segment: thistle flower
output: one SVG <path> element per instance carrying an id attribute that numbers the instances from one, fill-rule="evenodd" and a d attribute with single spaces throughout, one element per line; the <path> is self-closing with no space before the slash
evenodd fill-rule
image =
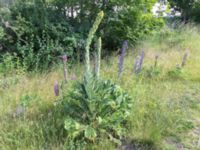
<path id="1" fill-rule="evenodd" d="M 189 51 L 186 51 L 183 57 L 181 67 L 184 67 L 185 66 L 189 55 Z"/>
<path id="2" fill-rule="evenodd" d="M 71 78 L 71 80 L 77 80 L 77 77 L 74 73 Z"/>
<path id="3" fill-rule="evenodd" d="M 118 68 L 119 66 L 118 71 L 118 76 L 120 77 L 123 71 L 123 67 L 124 59 L 126 51 L 126 50 L 128 47 L 128 42 L 126 41 L 124 41 L 123 44 L 121 51 L 121 53 L 119 59 Z"/>
<path id="4" fill-rule="evenodd" d="M 102 18 L 103 20 L 104 13 L 102 10 L 98 15 L 96 19 L 92 28 L 90 29 L 88 37 L 86 41 L 86 48 L 85 46 L 86 51 L 85 55 L 86 67 L 86 74 L 90 74 L 90 51 L 89 53 L 90 46 L 92 42 L 92 40 L 96 31 L 97 31 L 98 27 L 101 22 Z"/>
<path id="5" fill-rule="evenodd" d="M 59 85 L 57 80 L 54 85 L 54 90 L 55 96 L 59 96 Z"/>

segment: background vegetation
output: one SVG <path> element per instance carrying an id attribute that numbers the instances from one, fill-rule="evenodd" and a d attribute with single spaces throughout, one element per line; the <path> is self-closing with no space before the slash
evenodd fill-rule
<path id="1" fill-rule="evenodd" d="M 200 53 L 199 49 L 200 29 L 198 22 L 199 1 L 187 1 L 188 5 L 184 5 L 183 1 L 169 1 L 171 5 L 182 12 L 182 20 L 166 21 L 162 18 L 155 18 L 151 12 L 155 0 L 102 0 L 91 1 L 85 0 L 19 0 L 11 1 L 1 0 L 0 7 L 0 149 L 5 150 L 18 149 L 22 150 L 33 149 L 101 149 L 111 149 L 172 150 L 187 149 L 198 150 L 200 146 L 199 140 L 200 130 L 200 83 Z M 103 14 L 100 10 L 104 11 L 104 18 L 99 26 Z M 82 65 L 85 60 L 87 67 Z M 94 20 L 99 12 L 98 19 Z M 195 23 L 189 21 L 196 21 Z"/>
<path id="2" fill-rule="evenodd" d="M 69 1 L 55 0 L 50 1 L 38 0 L 18 0 L 13 2 L 13 4 L 8 7 L 1 7 L 0 14 L 1 14 L 0 31 L 1 54 L 7 53 L 16 59 L 15 57 L 19 58 L 19 62 L 28 70 L 39 69 L 43 69 L 48 67 L 55 63 L 56 63 L 56 57 L 62 54 L 67 54 L 72 62 L 83 60 L 84 50 L 85 45 L 84 45 L 87 34 L 98 12 L 102 9 L 105 13 L 105 16 L 97 35 L 101 35 L 104 42 L 103 47 L 105 55 L 107 55 L 113 50 L 117 50 L 120 46 L 123 40 L 129 40 L 131 44 L 133 44 L 144 35 L 149 33 L 155 29 L 161 27 L 164 23 L 162 19 L 154 18 L 151 12 L 152 7 L 155 1 L 153 0 L 144 1 L 140 0 L 135 1 L 123 0 L 102 1 L 74 0 Z"/>

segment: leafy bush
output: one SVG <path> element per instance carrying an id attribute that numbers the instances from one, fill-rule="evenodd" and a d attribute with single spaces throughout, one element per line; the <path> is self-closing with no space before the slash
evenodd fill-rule
<path id="1" fill-rule="evenodd" d="M 63 102 L 64 110 L 67 115 L 65 122 L 65 129 L 67 130 L 68 138 L 67 140 L 72 140 L 77 147 L 76 141 L 86 144 L 89 142 L 99 142 L 103 138 L 108 138 L 112 141 L 119 144 L 121 139 L 125 134 L 127 130 L 127 119 L 130 113 L 131 103 L 131 98 L 118 86 L 109 81 L 90 79 L 88 83 L 85 79 L 85 81 L 81 83 L 77 83 L 69 94 L 63 96 L 64 101 Z"/>
<path id="2" fill-rule="evenodd" d="M 4 29 L 4 37 L 0 39 L 0 43 L 1 43 L 3 47 L 1 53 L 9 52 L 12 56 L 14 51 L 20 59 L 21 64 L 28 70 L 40 69 L 45 69 L 57 62 L 57 56 L 61 55 L 64 53 L 71 57 L 72 62 L 76 58 L 76 54 L 78 39 L 81 38 L 81 34 L 79 35 L 74 33 L 72 26 L 66 21 L 62 14 L 60 18 L 54 15 L 58 15 L 53 8 L 47 7 L 41 0 L 37 0 L 31 3 L 22 1 L 17 1 L 10 9 L 9 17 L 4 18 L 2 15 L 0 26 Z M 0 34 L 3 34 L 2 30 L 0 30 Z M 79 44 L 79 47 L 83 46 Z"/>
<path id="3" fill-rule="evenodd" d="M 37 0 L 32 1 L 28 0 L 24 1 L 18 0 L 8 8 L 0 7 L 0 20 L 0 26 L 4 28 L 5 32 L 5 36 L 0 41 L 3 46 L 3 51 L 0 53 L 10 52 L 12 55 L 14 51 L 20 59 L 22 64 L 26 64 L 26 68 L 29 70 L 46 68 L 55 63 L 56 57 L 64 53 L 68 55 L 74 63 L 78 59 L 83 60 L 82 56 L 84 55 L 85 40 L 88 32 L 91 27 L 91 23 L 95 18 L 98 11 L 103 10 L 106 14 L 101 26 L 97 32 L 97 35 L 101 35 L 103 42 L 104 40 L 103 48 L 107 50 L 117 50 L 120 46 L 122 41 L 128 40 L 133 44 L 141 37 L 146 34 L 148 34 L 153 30 L 158 28 L 163 25 L 162 19 L 154 18 L 151 12 L 154 0 L 148 0 L 148 4 L 142 0 L 132 1 L 127 0 L 123 1 L 91 1 L 74 0 L 70 1 L 56 0 L 49 1 Z M 33 56 L 31 61 L 27 63 L 27 58 L 29 58 Z M 5 22 L 10 25 L 6 27 Z M 25 50 L 27 54 L 23 54 Z"/>

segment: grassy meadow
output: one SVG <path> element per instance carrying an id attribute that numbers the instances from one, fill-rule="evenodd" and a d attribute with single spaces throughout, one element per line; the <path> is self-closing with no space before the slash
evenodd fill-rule
<path id="1" fill-rule="evenodd" d="M 134 49 L 130 48 L 125 57 L 124 68 L 121 79 L 118 78 L 118 55 L 114 54 L 110 57 L 103 59 L 100 73 L 102 78 L 111 80 L 122 87 L 131 96 L 133 103 L 129 120 L 129 131 L 124 139 L 121 146 L 117 146 L 105 138 L 102 142 L 89 144 L 85 149 L 95 149 L 99 150 L 103 149 L 107 150 L 111 149 L 166 150 L 200 150 L 200 52 L 200 28 L 194 25 L 183 26 L 177 29 L 165 28 L 140 41 Z M 55 81 L 63 80 L 62 64 L 42 73 L 25 73 L 20 70 L 11 71 L 0 76 L 0 149 L 3 150 L 35 150 L 44 149 L 53 150 L 68 149 L 65 130 L 63 126 L 64 118 L 61 108 L 57 107 L 57 103 L 61 97 L 55 97 L 53 89 Z M 83 64 L 77 64 L 70 67 L 68 78 L 68 82 L 65 88 L 68 91 L 76 81 L 71 79 L 74 73 L 80 81 L 81 80 L 84 68 Z M 145 56 L 142 70 L 137 76 L 133 71 L 135 59 L 142 49 L 145 51 Z M 189 51 L 189 56 L 185 66 L 181 69 L 182 60 L 186 51 Z M 157 65 L 155 65 L 155 56 L 158 56 Z"/>

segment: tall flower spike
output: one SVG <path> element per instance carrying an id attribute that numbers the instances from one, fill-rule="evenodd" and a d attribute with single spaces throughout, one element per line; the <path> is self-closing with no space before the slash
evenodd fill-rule
<path id="1" fill-rule="evenodd" d="M 100 74 L 100 69 L 101 59 L 101 55 L 102 41 L 100 36 L 97 42 L 97 54 L 96 58 L 97 56 L 96 60 L 97 58 L 96 64 L 96 68 L 95 66 L 96 70 L 95 68 L 97 78 L 99 78 Z"/>
<path id="2" fill-rule="evenodd" d="M 141 68 L 144 60 L 145 53 L 143 49 L 140 55 L 141 56 L 140 63 Z"/>
<path id="3" fill-rule="evenodd" d="M 85 46 L 86 51 L 85 55 L 86 67 L 86 73 L 87 75 L 90 74 L 90 51 L 89 53 L 91 42 L 92 44 L 92 40 L 96 31 L 97 31 L 98 27 L 100 24 L 103 18 L 104 14 L 104 13 L 102 10 L 98 15 L 94 23 L 92 28 L 90 29 L 88 37 L 86 43 L 86 48 Z"/>
<path id="4" fill-rule="evenodd" d="M 57 80 L 54 85 L 54 90 L 55 96 L 59 96 L 59 85 Z"/>
<path id="5" fill-rule="evenodd" d="M 119 66 L 118 71 L 118 75 L 120 78 L 123 71 L 124 58 L 125 56 L 126 50 L 128 47 L 128 42 L 126 41 L 124 41 L 123 44 L 121 51 L 121 55 L 120 53 L 118 68 Z"/>
<path id="6" fill-rule="evenodd" d="M 139 73 L 141 69 L 140 63 L 141 59 L 141 57 L 142 56 L 138 55 L 135 60 L 134 67 L 134 71 L 137 75 Z"/>
<path id="7" fill-rule="evenodd" d="M 185 66 L 189 55 L 189 51 L 186 51 L 183 57 L 183 58 L 182 62 L 181 67 L 184 67 Z"/>

